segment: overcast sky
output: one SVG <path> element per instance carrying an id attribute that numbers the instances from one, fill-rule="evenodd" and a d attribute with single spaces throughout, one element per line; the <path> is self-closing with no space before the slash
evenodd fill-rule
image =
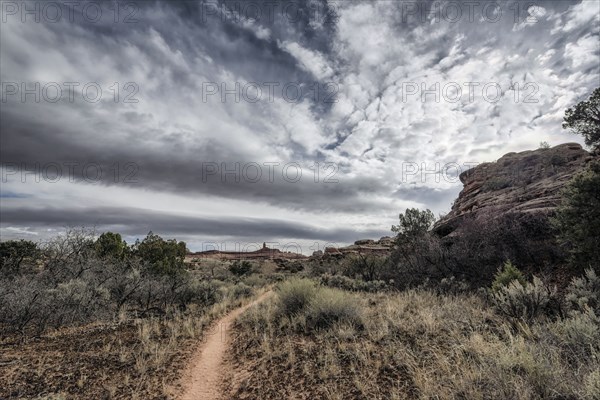
<path id="1" fill-rule="evenodd" d="M 534 149 L 544 140 L 552 145 L 583 140 L 560 129 L 565 108 L 587 97 L 600 83 L 600 1 L 448 1 L 436 2 L 325 0 L 289 1 L 135 1 L 114 2 L 1 2 L 0 47 L 1 108 L 0 119 L 2 173 L 0 239 L 21 238 L 41 240 L 72 225 L 121 232 L 129 242 L 150 232 L 187 241 L 193 251 L 211 247 L 210 242 L 228 250 L 266 241 L 279 248 L 296 242 L 306 255 L 330 242 L 340 245 L 388 234 L 399 213 L 408 207 L 429 208 L 437 214 L 447 212 L 462 186 L 456 175 L 477 163 L 495 160 L 507 152 Z"/>

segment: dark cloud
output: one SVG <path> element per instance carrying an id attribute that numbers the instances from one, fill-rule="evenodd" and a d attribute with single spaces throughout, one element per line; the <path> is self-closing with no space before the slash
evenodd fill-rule
<path id="1" fill-rule="evenodd" d="M 217 197 L 250 199 L 268 204 L 291 209 L 317 211 L 339 210 L 353 212 L 365 212 L 374 206 L 385 207 L 367 196 L 373 193 L 386 192 L 386 183 L 368 178 L 351 177 L 338 172 L 336 166 L 327 171 L 321 170 L 316 182 L 316 173 L 310 161 L 294 160 L 280 162 L 275 159 L 259 160 L 236 152 L 236 145 L 226 146 L 214 141 L 202 141 L 198 144 L 187 145 L 178 140 L 177 135 L 161 133 L 159 137 L 165 141 L 157 151 L 147 148 L 142 140 L 138 145 L 125 147 L 117 143 L 104 142 L 101 136 L 93 143 L 82 143 L 72 139 L 83 132 L 76 127 L 62 127 L 35 121 L 26 121 L 15 117 L 7 111 L 0 122 L 0 128 L 3 132 L 0 153 L 3 163 L 7 167 L 38 171 L 43 180 L 46 169 L 49 174 L 55 171 L 54 165 L 58 164 L 63 179 L 72 178 L 81 182 L 182 193 L 193 195 L 199 194 Z M 13 175 L 27 179 L 27 172 L 20 172 Z M 115 177 L 115 165 L 121 170 L 120 176 Z M 52 181 L 55 175 L 51 175 L 47 180 Z"/>
<path id="2" fill-rule="evenodd" d="M 2 212 L 2 224 L 6 226 L 34 226 L 38 228 L 80 226 L 95 227 L 100 231 L 115 230 L 126 235 L 140 237 L 151 231 L 169 237 L 190 235 L 202 237 L 213 237 L 216 241 L 221 237 L 234 237 L 249 240 L 262 240 L 262 238 L 287 238 L 317 240 L 329 242 L 351 242 L 361 237 L 381 237 L 388 233 L 382 229 L 353 230 L 332 228 L 326 229 L 313 225 L 266 218 L 216 218 L 181 215 L 134 208 L 113 208 L 109 207 L 94 209 L 70 207 L 66 208 L 13 209 Z"/>

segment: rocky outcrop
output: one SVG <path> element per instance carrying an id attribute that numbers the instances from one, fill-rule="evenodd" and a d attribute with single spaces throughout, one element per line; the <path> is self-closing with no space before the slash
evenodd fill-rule
<path id="1" fill-rule="evenodd" d="M 465 218 L 486 219 L 495 218 L 510 214 L 541 213 L 552 213 L 560 202 L 560 193 L 566 183 L 594 157 L 576 143 L 567 143 L 552 148 L 506 154 L 495 162 L 481 164 L 461 174 L 460 179 L 464 187 L 449 213 L 435 225 L 434 231 L 443 236 L 458 234 L 461 223 Z"/>
<path id="2" fill-rule="evenodd" d="M 325 248 L 324 252 L 314 252 L 311 258 L 318 258 L 331 256 L 341 258 L 346 257 L 344 256 L 353 254 L 374 255 L 389 255 L 393 247 L 393 238 L 385 236 L 378 240 L 366 239 L 358 240 L 352 245 L 344 247 L 329 247 Z"/>

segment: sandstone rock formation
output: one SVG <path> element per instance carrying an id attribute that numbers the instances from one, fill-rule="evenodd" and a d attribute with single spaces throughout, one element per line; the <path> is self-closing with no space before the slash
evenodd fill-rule
<path id="1" fill-rule="evenodd" d="M 376 255 L 389 255 L 393 247 L 393 238 L 386 236 L 378 240 L 368 239 L 357 240 L 354 244 L 349 246 L 336 248 L 337 247 L 329 247 L 325 248 L 324 252 L 314 253 L 311 258 L 318 258 L 330 256 L 341 258 L 351 254 Z"/>
<path id="2" fill-rule="evenodd" d="M 435 224 L 434 231 L 443 236 L 457 234 L 460 230 L 461 222 L 468 217 L 490 219 L 509 214 L 538 213 L 552 213 L 560 202 L 560 192 L 568 181 L 577 173 L 594 157 L 576 143 L 567 143 L 552 148 L 506 154 L 495 162 L 481 164 L 461 174 L 460 179 L 464 187 L 449 213 Z"/>

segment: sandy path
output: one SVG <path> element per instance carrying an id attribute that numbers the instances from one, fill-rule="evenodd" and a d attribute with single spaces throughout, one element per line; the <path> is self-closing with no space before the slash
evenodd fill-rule
<path id="1" fill-rule="evenodd" d="M 223 362 L 224 357 L 230 343 L 230 328 L 236 318 L 249 308 L 254 305 L 262 301 L 273 293 L 269 291 L 260 296 L 252 302 L 244 306 L 237 308 L 216 322 L 213 326 L 207 333 L 206 339 L 201 346 L 196 352 L 191 360 L 189 370 L 184 374 L 183 387 L 183 393 L 180 400 L 216 400 L 222 398 L 221 388 L 223 380 L 228 372 L 227 367 Z"/>

